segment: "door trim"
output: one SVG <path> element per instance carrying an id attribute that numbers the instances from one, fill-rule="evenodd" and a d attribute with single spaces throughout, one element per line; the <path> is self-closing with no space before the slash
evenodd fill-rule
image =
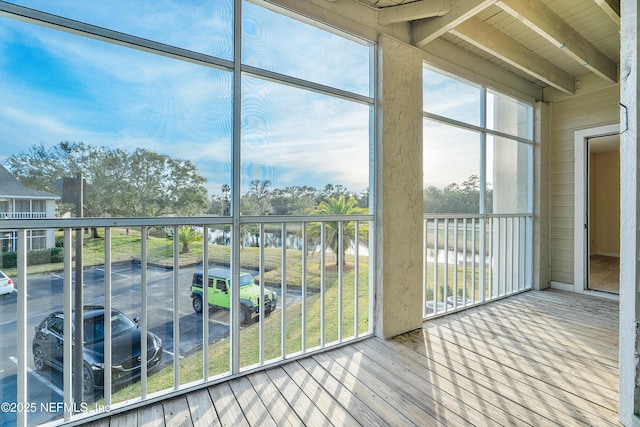
<path id="1" fill-rule="evenodd" d="M 600 292 L 586 289 L 585 285 L 585 281 L 588 270 L 588 252 L 589 248 L 586 241 L 586 236 L 587 230 L 585 226 L 587 222 L 587 214 L 588 210 L 586 193 L 587 189 L 588 141 L 591 138 L 610 135 L 619 134 L 620 128 L 619 123 L 603 126 L 579 130 L 574 132 L 574 250 L 573 254 L 574 260 L 574 292 L 579 293 L 595 293 L 600 295 Z"/>

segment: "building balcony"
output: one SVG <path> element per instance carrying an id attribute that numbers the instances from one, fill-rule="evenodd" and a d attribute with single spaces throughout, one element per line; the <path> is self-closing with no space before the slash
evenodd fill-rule
<path id="1" fill-rule="evenodd" d="M 15 273 L 18 294 L 3 298 L 0 325 L 7 330 L 4 353 L 14 355 L 12 364 L 0 365 L 4 400 L 35 410 L 9 413 L 8 425 L 57 425 L 95 422 L 97 426 L 111 423 L 173 425 L 179 420 L 195 425 L 229 424 L 360 425 L 548 425 L 563 424 L 615 425 L 617 419 L 618 343 L 618 308 L 616 302 L 554 291 L 531 291 L 531 219 L 529 215 L 457 216 L 424 216 L 424 281 L 413 285 L 423 288 L 425 322 L 421 329 L 386 340 L 374 338 L 375 293 L 372 237 L 374 223 L 369 215 L 306 217 L 241 217 L 240 228 L 234 229 L 227 218 L 68 219 L 35 221 L 33 227 L 60 229 L 65 261 L 50 271 L 26 263 L 27 230 L 16 228 L 19 251 Z M 59 336 L 60 367 L 40 370 L 34 338 L 45 316 L 60 309 L 67 331 L 71 330 L 74 299 L 81 288 L 84 306 L 120 310 L 136 321 L 142 337 L 139 347 L 152 345 L 154 352 L 141 352 L 130 382 L 116 377 L 124 365 L 94 364 L 101 372 L 78 399 L 73 348 L 68 331 Z M 118 353 L 116 327 L 104 322 L 104 361 Z M 74 231 L 94 228 L 96 233 L 82 233 L 82 268 L 78 270 Z M 256 296 L 243 295 L 245 271 L 254 276 Z M 245 312 L 247 299 L 255 299 L 255 312 Z M 195 303 L 198 297 L 210 304 L 209 311 Z M 227 268 L 229 278 L 211 271 Z M 329 244 L 332 232 L 337 236 L 336 247 Z M 158 360 L 156 350 L 161 344 L 163 355 Z M 188 239 L 189 232 L 206 238 Z"/>
<path id="2" fill-rule="evenodd" d="M 47 217 L 46 212 L 0 212 L 0 219 L 43 219 Z"/>

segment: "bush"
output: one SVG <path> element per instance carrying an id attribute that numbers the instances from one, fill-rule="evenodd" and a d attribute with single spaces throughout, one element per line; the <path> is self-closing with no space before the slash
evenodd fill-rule
<path id="1" fill-rule="evenodd" d="M 30 251 L 27 254 L 27 265 L 37 265 L 53 263 L 63 263 L 64 255 L 63 249 L 59 247 L 55 247 L 55 248 Z M 2 258 L 0 267 L 8 269 L 9 268 L 17 268 L 17 252 L 8 252 L 2 253 Z"/>

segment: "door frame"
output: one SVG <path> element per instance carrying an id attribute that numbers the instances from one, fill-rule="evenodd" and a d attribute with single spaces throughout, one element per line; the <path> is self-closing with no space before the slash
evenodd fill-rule
<path id="1" fill-rule="evenodd" d="M 579 130 L 574 132 L 574 249 L 573 253 L 574 263 L 574 293 L 592 293 L 602 297 L 618 298 L 617 295 L 586 289 L 586 282 L 589 266 L 589 247 L 587 239 L 588 228 L 588 198 L 587 193 L 588 187 L 588 165 L 589 159 L 588 140 L 592 138 L 619 134 L 621 126 L 617 123 L 608 125 Z"/>

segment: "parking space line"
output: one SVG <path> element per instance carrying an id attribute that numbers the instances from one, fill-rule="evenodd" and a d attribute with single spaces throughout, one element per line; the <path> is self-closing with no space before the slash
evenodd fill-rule
<path id="1" fill-rule="evenodd" d="M 47 379 L 37 372 L 33 370 L 27 366 L 27 372 L 39 381 L 48 387 L 54 392 L 58 394 L 59 396 L 64 397 L 64 392 L 53 384 L 52 382 L 47 380 Z M 18 361 L 15 357 L 12 356 L 8 358 L 17 365 Z"/>
<path id="2" fill-rule="evenodd" d="M 127 278 L 132 277 L 129 275 L 117 272 L 112 270 L 112 275 L 119 275 L 124 277 Z M 106 271 L 102 268 L 95 268 L 96 271 L 100 271 L 103 272 Z"/>
<path id="3" fill-rule="evenodd" d="M 174 353 L 167 350 L 163 350 L 163 352 L 169 354 L 172 358 L 176 358 L 175 357 Z M 179 356 L 179 360 L 185 359 L 184 358 L 184 356 Z"/>

